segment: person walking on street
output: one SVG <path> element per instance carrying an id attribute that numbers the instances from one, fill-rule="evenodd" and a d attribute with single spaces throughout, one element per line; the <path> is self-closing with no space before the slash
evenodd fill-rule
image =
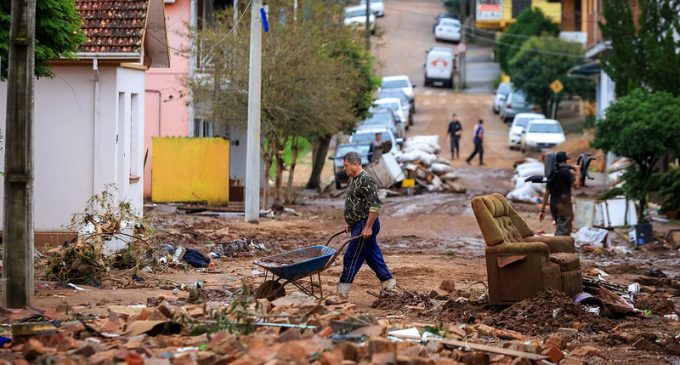
<path id="1" fill-rule="evenodd" d="M 371 162 L 378 161 L 382 158 L 383 150 L 383 146 L 382 135 L 381 133 L 377 133 L 376 132 L 374 141 L 372 142 L 371 149 L 372 153 Z"/>
<path id="2" fill-rule="evenodd" d="M 338 284 L 337 293 L 341 300 L 347 300 L 355 276 L 365 261 L 374 272 L 381 283 L 381 290 L 392 290 L 396 288 L 396 282 L 386 264 L 377 241 L 377 236 L 380 230 L 379 212 L 381 207 L 381 203 L 378 197 L 378 190 L 376 182 L 362 169 L 360 154 L 354 152 L 349 152 L 343 156 L 344 169 L 350 178 L 344 209 L 344 215 L 347 231 L 354 237 L 361 236 L 348 244 L 343 261 L 343 269 Z"/>
<path id="3" fill-rule="evenodd" d="M 457 113 L 452 113 L 452 120 L 449 124 L 447 133 L 450 137 L 451 151 L 451 159 L 459 158 L 460 147 L 459 146 L 459 140 L 462 133 L 462 126 L 460 122 L 457 117 Z"/>
<path id="4" fill-rule="evenodd" d="M 571 188 L 580 188 L 580 181 L 572 171 L 572 167 L 565 164 L 570 158 L 564 151 L 560 151 L 555 156 L 555 162 L 557 165 L 557 169 L 553 177 L 548 180 L 542 202 L 542 206 L 539 216 L 539 221 L 543 222 L 545 215 L 545 210 L 546 204 L 549 198 L 551 214 L 556 224 L 556 229 L 555 236 L 570 236 L 574 217 L 571 198 Z"/>
<path id="5" fill-rule="evenodd" d="M 471 161 L 475 156 L 475 155 L 479 154 L 479 161 L 480 161 L 479 165 L 484 165 L 483 160 L 484 150 L 483 145 L 484 135 L 483 120 L 480 118 L 474 129 L 474 135 L 473 139 L 474 145 L 474 150 L 470 156 L 466 160 L 469 166 Z"/>

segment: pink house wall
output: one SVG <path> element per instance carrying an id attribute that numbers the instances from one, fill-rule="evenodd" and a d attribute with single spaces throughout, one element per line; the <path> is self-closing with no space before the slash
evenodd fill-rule
<path id="1" fill-rule="evenodd" d="M 146 101 L 145 116 L 145 137 L 144 144 L 146 159 L 144 174 L 144 198 L 151 198 L 152 155 L 151 146 L 152 136 L 189 136 L 189 126 L 188 89 L 187 84 L 189 72 L 189 56 L 181 51 L 188 49 L 190 43 L 187 35 L 188 31 L 187 26 L 190 20 L 190 6 L 191 0 L 176 0 L 175 3 L 165 3 L 165 9 L 168 43 L 170 50 L 170 68 L 160 69 L 151 69 L 146 72 L 146 78 L 145 97 Z"/>

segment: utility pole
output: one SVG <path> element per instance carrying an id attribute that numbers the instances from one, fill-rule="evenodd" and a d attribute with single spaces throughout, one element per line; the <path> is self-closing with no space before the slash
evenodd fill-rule
<path id="1" fill-rule="evenodd" d="M 461 17 L 462 25 L 461 29 L 462 33 L 462 42 L 467 45 L 467 32 L 469 28 L 467 26 L 467 8 L 468 0 L 460 0 L 461 12 Z M 459 55 L 460 75 L 459 85 L 461 90 L 464 90 L 466 87 L 466 52 L 464 52 Z"/>
<path id="2" fill-rule="evenodd" d="M 250 51 L 249 58 L 249 81 L 248 104 L 247 141 L 245 200 L 245 213 L 246 221 L 250 223 L 258 223 L 260 205 L 260 157 L 261 153 L 260 149 L 261 117 L 261 52 L 262 28 L 260 10 L 262 7 L 262 0 L 252 0 L 251 17 Z"/>
<path id="3" fill-rule="evenodd" d="M 239 18 L 238 0 L 233 0 L 233 27 L 235 35 L 238 32 L 237 25 Z"/>
<path id="4" fill-rule="evenodd" d="M 370 34 L 371 36 L 370 27 L 370 13 L 371 15 L 370 6 L 370 0 L 365 0 L 366 4 L 365 11 L 365 46 L 367 51 L 370 51 Z"/>
<path id="5" fill-rule="evenodd" d="M 11 9 L 11 24 L 9 45 L 8 86 L 6 126 L 4 193 L 4 220 L 3 225 L 4 233 L 3 277 L 6 281 L 5 296 L 5 305 L 11 308 L 20 308 L 32 305 L 34 288 L 33 281 L 34 229 L 32 213 L 33 207 L 33 164 L 32 127 L 34 116 L 33 112 L 34 58 L 35 24 L 36 0 L 12 0 Z"/>

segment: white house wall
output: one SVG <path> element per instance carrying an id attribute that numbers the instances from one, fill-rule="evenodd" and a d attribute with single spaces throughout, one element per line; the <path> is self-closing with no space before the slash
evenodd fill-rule
<path id="1" fill-rule="evenodd" d="M 137 167 L 141 168 L 143 160 L 144 71 L 110 67 L 99 67 L 99 108 L 95 109 L 96 79 L 92 66 L 59 66 L 51 68 L 56 77 L 38 79 L 35 84 L 34 167 L 34 215 L 35 229 L 42 232 L 66 230 L 74 213 L 82 212 L 89 198 L 100 191 L 108 184 L 116 184 L 119 190 L 119 198 L 127 198 L 141 215 L 142 209 L 142 175 L 137 183 L 130 184 L 130 144 L 133 137 L 137 146 L 134 159 Z M 6 111 L 7 83 L 0 83 L 0 128 L 6 129 Z M 129 125 L 133 115 L 131 102 L 133 93 L 137 95 L 137 126 L 132 130 Z M 118 107 L 119 93 L 123 94 L 123 119 L 119 119 Z M 0 171 L 4 169 L 4 150 L 0 155 Z M 4 197 L 4 184 L 0 188 L 0 202 Z M 0 205 L 0 215 L 4 208 Z"/>

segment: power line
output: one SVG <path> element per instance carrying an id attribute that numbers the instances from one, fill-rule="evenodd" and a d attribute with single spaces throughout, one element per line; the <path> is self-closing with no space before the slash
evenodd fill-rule
<path id="1" fill-rule="evenodd" d="M 201 60 L 200 64 L 203 65 L 207 62 L 211 61 L 212 53 L 213 50 L 225 40 L 233 33 L 234 33 L 243 18 L 247 12 L 251 4 L 252 0 L 249 0 L 247 5 L 245 7 L 243 12 L 237 20 L 229 32 L 223 36 L 220 40 L 211 46 L 206 52 L 206 56 Z"/>

